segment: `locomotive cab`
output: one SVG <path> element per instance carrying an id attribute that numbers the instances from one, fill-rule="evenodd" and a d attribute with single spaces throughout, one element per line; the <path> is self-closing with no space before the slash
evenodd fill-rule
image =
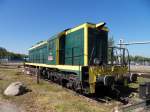
<path id="1" fill-rule="evenodd" d="M 104 26 L 99 29 L 94 29 L 93 32 L 90 28 L 89 32 L 91 35 L 89 35 L 89 46 L 90 44 L 89 53 L 89 66 L 88 64 L 89 72 L 89 79 L 90 89 L 90 93 L 95 93 L 95 90 L 96 86 L 102 85 L 103 86 L 111 87 L 118 83 L 123 85 L 124 87 L 125 85 L 126 87 L 127 83 L 136 81 L 137 77 L 137 75 L 135 74 L 131 74 L 130 71 L 130 65 L 129 54 L 128 49 L 119 47 L 107 47 L 108 45 L 108 32 L 102 29 L 103 28 Z M 91 37 L 92 36 L 92 39 Z"/>

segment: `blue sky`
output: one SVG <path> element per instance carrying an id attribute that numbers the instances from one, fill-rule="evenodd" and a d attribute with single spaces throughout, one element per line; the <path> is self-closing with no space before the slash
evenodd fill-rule
<path id="1" fill-rule="evenodd" d="M 110 34 L 114 37 L 116 43 L 118 43 L 119 39 L 122 38 L 127 42 L 140 41 L 150 41 L 150 0 L 0 0 L 0 46 L 4 47 L 11 51 L 22 53 L 27 53 L 27 49 L 37 42 L 41 40 L 47 39 L 51 36 L 67 28 L 73 27 L 82 23 L 86 22 L 90 22 L 97 23 L 103 21 L 105 21 L 110 30 Z M 149 47 L 150 49 L 150 44 L 148 45 L 136 45 L 128 47 L 131 54 L 136 55 L 150 56 Z"/>

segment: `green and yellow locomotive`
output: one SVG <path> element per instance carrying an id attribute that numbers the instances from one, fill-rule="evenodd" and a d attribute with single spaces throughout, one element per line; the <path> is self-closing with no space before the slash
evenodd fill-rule
<path id="1" fill-rule="evenodd" d="M 98 86 L 104 86 L 111 87 L 115 84 L 121 84 L 117 82 L 122 82 L 123 86 L 129 82 L 132 82 L 136 80 L 136 76 L 134 74 L 130 74 L 128 55 L 129 56 L 127 49 L 123 48 L 112 47 L 108 47 L 108 34 L 109 30 L 108 29 L 102 21 L 102 23 L 96 24 L 89 23 L 85 23 L 74 28 L 67 29 L 53 36 L 49 39 L 45 41 L 40 42 L 29 49 L 29 62 L 25 63 L 26 68 L 31 72 L 35 72 L 36 68 L 40 71 L 41 77 L 57 82 L 67 87 L 86 94 L 95 93 Z"/>

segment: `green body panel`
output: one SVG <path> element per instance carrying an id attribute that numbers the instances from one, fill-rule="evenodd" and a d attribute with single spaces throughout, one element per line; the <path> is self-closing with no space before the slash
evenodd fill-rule
<path id="1" fill-rule="evenodd" d="M 42 45 L 33 49 L 29 51 L 29 56 L 30 62 L 35 63 L 40 63 L 52 65 L 56 65 L 56 57 L 56 53 L 59 52 L 58 54 L 59 56 L 59 60 L 57 60 L 57 63 L 58 61 L 60 65 L 70 65 L 70 69 L 72 66 L 73 65 L 80 66 L 84 67 L 84 40 L 85 36 L 84 33 L 84 28 L 81 28 L 81 29 L 71 32 L 61 36 L 60 35 L 56 35 L 47 40 L 47 44 Z M 88 65 L 92 65 L 95 58 L 101 59 L 103 62 L 107 62 L 107 49 L 108 37 L 107 32 L 100 30 L 95 29 L 97 28 L 88 28 L 88 62 L 91 58 L 91 63 Z M 67 72 L 72 72 L 76 73 L 78 78 L 82 81 L 82 78 L 84 81 L 84 77 L 85 75 L 82 70 L 76 71 L 67 70 L 69 71 Z M 57 45 L 58 41 L 56 43 L 56 41 L 59 37 L 59 45 Z M 59 51 L 56 50 L 56 46 L 60 47 L 59 48 Z M 94 51 L 94 53 L 92 53 L 93 48 L 95 48 Z"/>
<path id="2" fill-rule="evenodd" d="M 76 31 L 70 33 L 59 38 L 59 63 L 61 65 L 78 65 L 83 66 L 84 62 L 84 28 L 83 28 Z M 91 58 L 90 64 L 92 65 L 95 58 L 101 59 L 102 61 L 107 62 L 107 42 L 108 44 L 107 32 L 97 30 L 94 28 L 88 28 L 88 62 Z M 57 53 L 56 48 L 56 39 L 58 39 L 58 37 L 59 36 L 55 35 L 48 40 L 47 44 L 42 45 L 34 49 L 29 51 L 29 61 L 33 63 L 40 63 L 52 65 L 56 65 L 56 51 Z M 94 49 L 93 55 L 92 53 L 93 47 Z"/>
<path id="3" fill-rule="evenodd" d="M 47 62 L 47 58 L 48 54 L 47 56 L 48 50 L 47 52 L 48 48 L 47 50 L 47 44 L 46 44 L 44 45 L 43 45 L 35 49 L 29 51 L 29 61 L 35 63 L 42 63 L 46 64 Z"/>
<path id="4" fill-rule="evenodd" d="M 56 51 L 57 53 L 56 48 L 56 38 L 52 38 L 54 39 L 48 41 L 48 55 L 47 64 L 54 65 L 56 64 Z"/>
<path id="5" fill-rule="evenodd" d="M 80 29 L 74 32 L 70 33 L 65 36 L 65 60 L 64 64 L 69 65 L 83 65 L 84 61 L 83 49 L 84 47 L 84 29 L 82 29 L 84 28 Z"/>

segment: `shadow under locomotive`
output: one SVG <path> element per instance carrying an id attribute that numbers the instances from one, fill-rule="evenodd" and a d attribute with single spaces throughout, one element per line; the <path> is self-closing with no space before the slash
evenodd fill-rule
<path id="1" fill-rule="evenodd" d="M 65 88 L 70 90 L 75 91 L 78 93 L 76 94 L 82 95 L 93 100 L 95 100 L 102 103 L 105 103 L 112 100 L 120 101 L 121 103 L 126 104 L 128 103 L 128 99 L 130 95 L 133 92 L 137 92 L 135 93 L 139 92 L 137 90 L 137 88 L 131 88 L 127 86 L 122 85 L 120 84 L 121 85 L 116 84 L 115 86 L 115 84 L 111 86 L 105 86 L 100 84 L 96 84 L 96 90 L 94 94 L 85 94 L 81 91 L 76 91 L 75 89 L 71 88 L 70 88 L 66 85 L 57 80 L 53 79 L 51 79 L 42 75 L 40 75 L 40 79 L 46 80 L 47 81 L 51 81 L 60 85 Z"/>
<path id="2" fill-rule="evenodd" d="M 132 92 L 136 92 L 137 94 L 138 90 L 137 92 L 137 88 L 131 88 L 127 86 L 115 85 L 117 86 L 112 87 L 114 88 L 104 86 L 100 86 L 96 87 L 96 94 L 94 96 L 97 101 L 104 102 L 114 100 L 119 101 L 124 104 L 127 104 L 129 101 L 129 97 Z"/>

